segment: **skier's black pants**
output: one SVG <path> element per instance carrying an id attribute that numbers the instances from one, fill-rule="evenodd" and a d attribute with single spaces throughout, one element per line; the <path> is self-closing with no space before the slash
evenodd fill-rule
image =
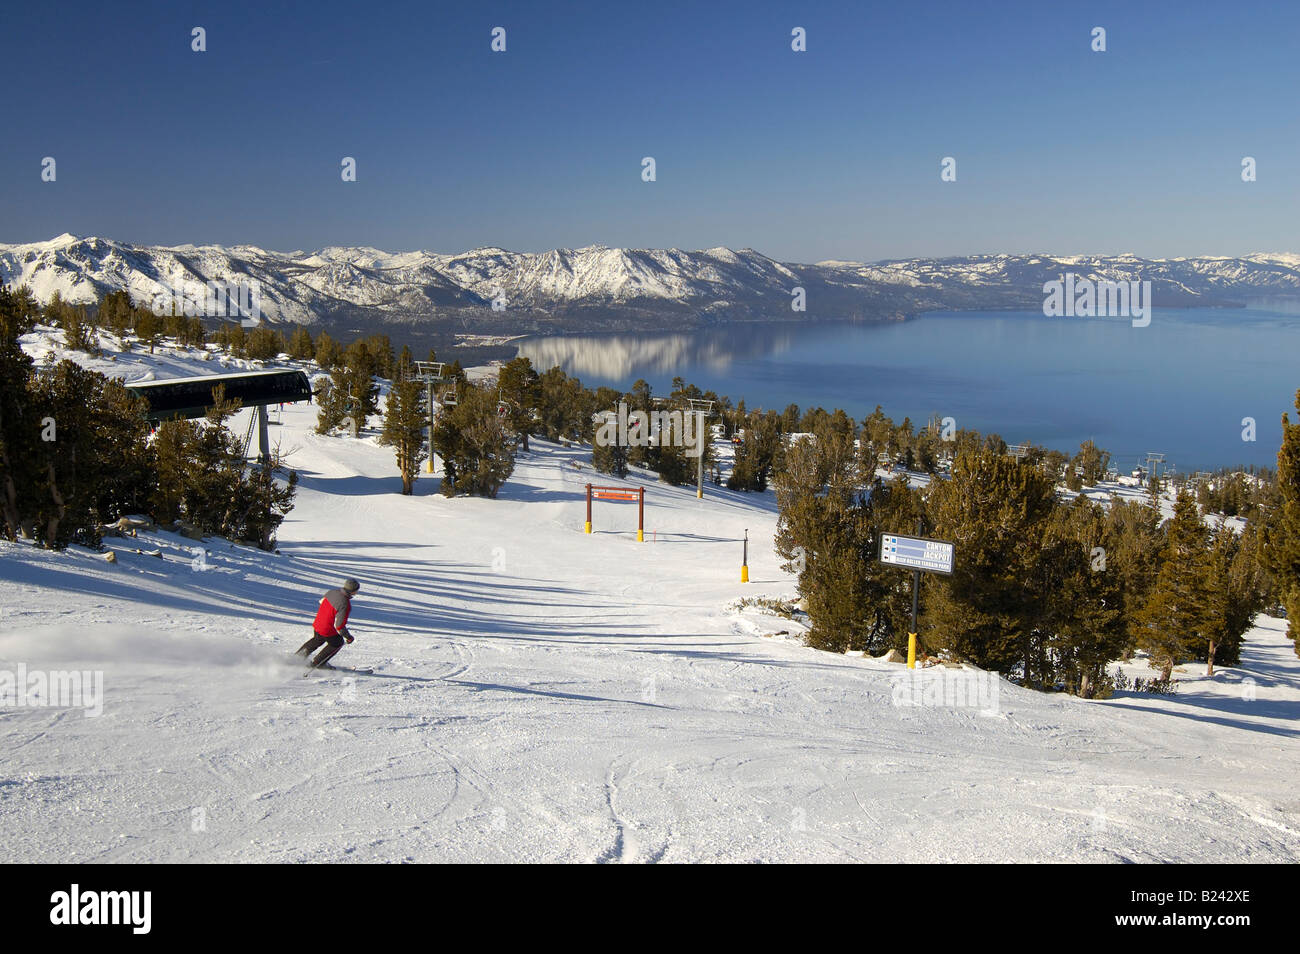
<path id="1" fill-rule="evenodd" d="M 318 667 L 328 662 L 344 645 L 344 639 L 340 634 L 326 637 L 314 632 L 313 636 L 296 651 L 298 655 L 306 657 L 321 647 L 320 651 L 311 662 L 312 667 Z"/>

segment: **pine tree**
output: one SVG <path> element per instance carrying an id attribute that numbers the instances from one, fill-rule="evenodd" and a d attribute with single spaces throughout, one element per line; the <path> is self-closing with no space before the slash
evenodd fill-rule
<path id="1" fill-rule="evenodd" d="M 801 419 L 798 430 L 802 433 L 814 433 L 830 415 L 821 407 L 815 407 L 807 410 Z M 739 417 L 742 421 L 746 416 L 744 400 L 738 404 Z"/>
<path id="2" fill-rule="evenodd" d="M 863 422 L 858 447 L 859 451 L 857 460 L 858 480 L 863 486 L 869 486 L 876 478 L 876 471 L 886 460 L 894 430 L 893 421 L 883 413 L 881 408 L 878 404 L 872 413 Z"/>
<path id="3" fill-rule="evenodd" d="M 344 402 L 337 393 L 332 377 L 328 380 L 320 380 L 314 384 L 313 396 L 319 410 L 315 430 L 317 434 L 328 434 L 341 425 L 347 416 L 344 407 Z"/>
<path id="4" fill-rule="evenodd" d="M 625 439 L 626 435 L 620 434 L 617 422 L 620 413 L 625 413 L 623 401 L 618 397 L 612 409 L 599 411 L 595 416 L 599 419 L 592 437 L 592 466 L 597 471 L 610 474 L 620 479 L 625 478 L 628 472 L 628 449 Z"/>
<path id="5" fill-rule="evenodd" d="M 955 542 L 957 560 L 952 576 L 933 579 L 924 625 L 932 645 L 946 646 L 987 669 L 1008 672 L 1019 666 L 1026 684 L 1034 682 L 1033 662 L 1037 651 L 1033 638 L 1042 610 L 1033 578 L 1046 524 L 1055 506 L 1054 483 L 1038 470 L 989 447 L 957 456 L 950 480 L 931 483 L 929 505 L 937 537 Z"/>
<path id="6" fill-rule="evenodd" d="M 98 319 L 101 326 L 108 328 L 114 335 L 121 339 L 129 328 L 134 318 L 134 308 L 127 292 L 123 290 L 117 290 L 108 293 L 100 300 Z"/>
<path id="7" fill-rule="evenodd" d="M 720 405 L 720 412 L 723 428 L 723 437 L 727 440 L 732 441 L 738 436 L 743 427 L 748 414 L 743 398 L 734 406 L 727 400 Z M 792 430 L 797 432 L 802 429 L 797 422 Z"/>
<path id="8" fill-rule="evenodd" d="M 747 491 L 765 491 L 774 468 L 779 467 L 779 458 L 784 447 L 780 418 L 773 410 L 765 413 L 752 412 L 744 423 L 744 436 L 735 453 L 732 473 L 725 484 L 729 489 Z M 815 440 L 819 459 L 826 462 L 827 471 L 834 466 L 830 461 L 840 444 L 836 442 L 833 428 L 828 425 Z"/>
<path id="9" fill-rule="evenodd" d="M 902 423 L 897 426 L 891 439 L 890 450 L 891 461 L 908 470 L 915 470 L 915 460 L 913 426 L 909 418 L 905 417 Z"/>
<path id="10" fill-rule="evenodd" d="M 1123 613 L 1121 577 L 1110 569 L 1104 558 L 1107 529 L 1105 509 L 1079 496 L 1068 505 L 1056 505 L 1047 523 L 1037 554 L 1033 555 L 1030 581 L 1040 608 L 1036 615 L 1032 642 L 1037 650 L 1034 667 L 1042 684 L 1062 686 L 1068 691 L 1090 698 L 1102 684 L 1107 663 L 1122 654 L 1127 641 L 1127 628 Z"/>
<path id="11" fill-rule="evenodd" d="M 228 487 L 231 480 L 217 480 L 215 461 L 222 459 L 216 448 L 199 421 L 172 418 L 161 423 L 155 432 L 152 446 L 156 461 L 157 481 L 150 511 L 159 522 L 168 523 L 184 517 L 209 532 L 216 529 L 208 517 L 213 485 Z"/>
<path id="12" fill-rule="evenodd" d="M 231 507 L 227 508 L 222 533 L 227 537 L 252 543 L 264 550 L 274 550 L 276 540 L 275 533 L 286 515 L 291 511 L 298 481 L 298 473 L 286 467 L 277 453 L 270 461 L 257 463 L 244 474 L 244 478 L 237 485 L 237 495 Z"/>
<path id="13" fill-rule="evenodd" d="M 800 410 L 798 404 L 790 403 L 781 414 L 781 429 L 783 433 L 792 433 L 797 431 L 800 418 Z"/>
<path id="14" fill-rule="evenodd" d="M 402 493 L 410 496 L 421 465 L 427 458 L 424 434 L 427 421 L 423 400 L 425 388 L 419 380 L 407 377 L 394 382 L 389 392 L 380 443 L 394 448 L 398 467 L 402 480 Z"/>
<path id="15" fill-rule="evenodd" d="M 591 443 L 594 441 L 599 418 L 607 412 L 616 409 L 623 396 L 615 389 L 605 386 L 598 387 L 594 392 L 581 387 L 579 379 L 570 378 L 564 388 L 565 414 L 571 421 L 568 436 Z"/>
<path id="16" fill-rule="evenodd" d="M 249 359 L 262 361 L 274 359 L 286 350 L 286 345 L 280 332 L 264 324 L 259 324 L 249 332 L 245 346 L 245 353 Z"/>
<path id="17" fill-rule="evenodd" d="M 637 379 L 630 391 L 623 396 L 623 401 L 627 406 L 627 436 L 626 453 L 629 464 L 640 467 L 653 468 L 656 452 L 650 443 L 650 413 L 653 408 L 652 387 L 643 379 Z"/>
<path id="18" fill-rule="evenodd" d="M 1199 641 L 1208 637 L 1212 609 L 1208 582 L 1211 570 L 1208 546 L 1208 534 L 1194 497 L 1184 491 L 1176 497 L 1174 517 L 1167 524 L 1159 571 L 1151 593 L 1135 619 L 1138 646 L 1148 652 L 1152 665 L 1161 668 L 1160 681 L 1169 682 L 1175 664 L 1194 653 Z"/>
<path id="19" fill-rule="evenodd" d="M 802 526 L 802 533 L 795 535 L 803 565 L 799 589 L 812 622 L 806 642 L 815 648 L 836 652 L 865 649 L 871 639 L 871 590 L 869 586 L 873 557 L 870 551 L 871 534 L 864 508 L 837 495 L 801 497 L 789 510 L 791 524 Z"/>
<path id="20" fill-rule="evenodd" d="M 1248 530 L 1240 534 L 1224 523 L 1211 534 L 1210 557 L 1207 563 L 1210 612 L 1206 630 L 1194 649 L 1197 657 L 1207 661 L 1207 676 L 1213 676 L 1215 664 L 1234 665 L 1239 661 L 1243 637 L 1253 624 L 1256 615 L 1263 605 L 1263 590 L 1256 546 L 1256 535 Z"/>
<path id="21" fill-rule="evenodd" d="M 378 413 L 379 386 L 374 379 L 378 373 L 378 360 L 365 342 L 354 342 L 348 348 L 345 354 L 346 381 L 353 406 L 350 410 L 360 420 L 360 427 L 364 428 L 369 417 Z M 392 365 L 391 348 L 386 357 L 387 365 Z"/>
<path id="22" fill-rule="evenodd" d="M 34 416 L 41 424 L 41 437 L 31 445 L 36 481 L 29 499 L 27 521 L 33 526 L 35 537 L 48 547 L 61 548 L 74 541 L 92 547 L 100 543 L 100 523 L 134 509 L 144 500 L 152 481 L 141 402 L 119 384 L 66 360 L 30 379 L 28 398 Z"/>
<path id="23" fill-rule="evenodd" d="M 593 446 L 592 457 L 592 468 L 599 472 L 608 474 L 623 480 L 629 473 L 627 445 L 597 443 Z"/>
<path id="24" fill-rule="evenodd" d="M 192 317 L 187 320 L 185 335 L 184 344 L 191 347 L 202 347 L 206 339 L 206 332 L 202 320 L 197 317 Z"/>
<path id="25" fill-rule="evenodd" d="M 89 427 L 95 441 L 94 464 L 90 474 L 93 511 L 100 522 L 111 523 L 126 515 L 146 512 L 156 479 L 156 470 L 149 442 L 149 424 L 146 416 L 147 402 L 124 386 L 118 379 L 97 379 L 94 397 L 85 401 L 89 419 Z"/>
<path id="26" fill-rule="evenodd" d="M 522 451 L 527 452 L 529 433 L 535 425 L 536 409 L 540 395 L 540 378 L 527 357 L 517 357 L 502 367 L 498 379 L 498 395 L 506 410 L 502 425 L 519 439 Z"/>
<path id="27" fill-rule="evenodd" d="M 33 367 L 32 359 L 21 349 L 20 337 L 33 329 L 39 314 L 39 307 L 25 286 L 13 290 L 0 284 L 0 509 L 3 513 L 5 534 L 11 540 L 20 535 L 30 536 L 32 526 L 23 518 L 31 489 L 37 482 L 35 448 L 40 436 L 41 425 L 28 401 L 28 390 Z"/>
<path id="28" fill-rule="evenodd" d="M 1027 446 L 1026 462 L 1033 464 L 1046 476 L 1055 483 L 1060 481 L 1062 475 L 1074 475 L 1074 470 L 1070 463 L 1070 458 L 1060 451 L 1053 449 L 1040 448 L 1031 444 Z M 1077 486 L 1071 489 L 1081 489 L 1083 485 L 1082 477 L 1080 473 L 1077 477 Z"/>
<path id="29" fill-rule="evenodd" d="M 831 487 L 854 486 L 857 482 L 856 461 L 858 436 L 856 422 L 838 408 L 833 414 L 824 417 L 815 427 L 813 433 L 817 440 L 823 471 L 823 481 Z"/>
<path id="30" fill-rule="evenodd" d="M 366 343 L 356 340 L 347 350 L 343 363 L 332 370 L 330 384 L 318 393 L 319 412 L 316 432 L 324 434 L 346 423 L 351 423 L 354 436 L 366 427 L 368 418 L 376 413 L 379 389 L 374 379 L 374 362 Z"/>
<path id="31" fill-rule="evenodd" d="M 142 345 L 146 345 L 152 355 L 163 331 L 161 319 L 151 311 L 141 310 L 137 314 L 134 324 L 135 335 Z"/>
<path id="32" fill-rule="evenodd" d="M 83 352 L 96 357 L 100 352 L 97 330 L 93 322 L 88 318 L 84 306 L 68 306 L 63 323 L 65 334 L 65 346 L 71 350 Z"/>
<path id="33" fill-rule="evenodd" d="M 165 420 L 155 432 L 152 449 L 156 478 L 149 509 L 161 523 L 183 519 L 202 532 L 251 543 L 268 550 L 274 547 L 276 530 L 292 507 L 298 480 L 297 473 L 286 468 L 278 454 L 249 468 L 242 444 L 225 425 L 240 403 L 225 400 L 224 386 L 213 387 L 212 404 L 203 420 Z"/>
<path id="34" fill-rule="evenodd" d="M 249 335 L 242 323 L 235 322 L 223 326 L 227 331 L 227 349 L 234 355 L 238 357 L 246 357 L 249 339 Z"/>
<path id="35" fill-rule="evenodd" d="M 685 443 L 685 429 L 689 411 L 673 409 L 667 412 L 671 415 L 660 427 L 655 436 L 657 442 L 651 458 L 652 466 L 661 481 L 672 486 L 692 484 L 696 481 L 699 467 L 698 458 L 687 453 L 688 449 Z M 701 451 L 705 458 L 704 464 L 706 469 L 708 465 L 707 432 L 700 437 L 703 443 Z M 663 413 L 666 409 L 660 408 L 657 413 Z M 690 426 L 696 426 L 693 420 Z"/>
<path id="36" fill-rule="evenodd" d="M 910 612 L 910 575 L 878 562 L 881 533 L 913 530 L 922 511 L 919 496 L 902 480 L 887 484 L 875 478 L 867 493 L 859 493 L 845 481 L 831 481 L 832 468 L 827 466 L 828 442 L 811 435 L 798 438 L 787 450 L 774 480 L 779 511 L 776 550 L 787 562 L 784 569 L 799 573 L 799 587 L 812 623 L 807 640 L 813 647 L 839 652 L 858 650 L 874 653 L 905 644 Z"/>
<path id="37" fill-rule="evenodd" d="M 1089 439 L 1081 443 L 1079 451 L 1071 461 L 1068 474 L 1073 475 L 1077 468 L 1079 481 L 1081 486 L 1094 486 L 1103 479 L 1109 466 L 1110 456 L 1108 452 L 1097 447 L 1093 441 Z"/>
<path id="38" fill-rule="evenodd" d="M 495 497 L 512 472 L 514 466 L 513 443 L 503 432 L 496 410 L 495 390 L 462 382 L 458 388 L 457 405 L 442 412 L 435 427 L 435 444 L 442 459 L 445 473 L 441 490 L 448 497 L 464 494 Z"/>
<path id="39" fill-rule="evenodd" d="M 298 360 L 310 360 L 315 356 L 316 348 L 309 329 L 299 324 L 294 330 L 290 338 L 288 352 L 291 358 Z"/>
<path id="40" fill-rule="evenodd" d="M 614 399 L 602 408 L 595 403 L 593 395 L 589 404 L 589 394 L 583 389 L 579 380 L 569 377 L 560 367 L 554 367 L 539 376 L 538 387 L 537 428 L 548 440 L 557 441 L 563 438 L 572 440 L 591 439 L 593 432 L 591 416 L 599 410 L 607 410 L 613 407 Z"/>
<path id="41" fill-rule="evenodd" d="M 316 340 L 315 360 L 322 370 L 331 370 L 342 360 L 342 350 L 336 341 L 325 331 L 321 331 Z"/>
<path id="42" fill-rule="evenodd" d="M 1128 635 L 1124 648 L 1126 655 L 1136 644 L 1138 629 L 1135 621 L 1138 613 L 1149 597 L 1159 569 L 1164 536 L 1160 528 L 1160 512 L 1142 501 L 1128 501 L 1112 496 L 1105 518 L 1106 528 L 1099 564 L 1104 572 L 1117 578 L 1119 584 L 1122 616 L 1127 621 Z"/>
<path id="43" fill-rule="evenodd" d="M 936 429 L 928 426 L 916 434 L 914 442 L 915 454 L 915 466 L 923 473 L 934 474 L 938 473 L 942 442 Z"/>
<path id="44" fill-rule="evenodd" d="M 188 320 L 184 315 L 178 314 L 173 311 L 173 313 L 163 318 L 163 332 L 165 336 L 173 339 L 179 341 L 183 338 Z"/>
<path id="45" fill-rule="evenodd" d="M 1282 418 L 1283 437 L 1278 455 L 1277 483 L 1278 499 L 1263 528 L 1263 548 L 1264 560 L 1285 606 L 1289 623 L 1288 635 L 1296 645 L 1296 653 L 1300 656 L 1300 420 L 1293 424 L 1285 413 Z M 1300 391 L 1296 392 L 1295 407 L 1300 412 Z"/>
<path id="46" fill-rule="evenodd" d="M 365 339 L 365 346 L 372 359 L 374 374 L 386 379 L 393 379 L 396 365 L 392 344 L 387 334 L 375 334 Z"/>

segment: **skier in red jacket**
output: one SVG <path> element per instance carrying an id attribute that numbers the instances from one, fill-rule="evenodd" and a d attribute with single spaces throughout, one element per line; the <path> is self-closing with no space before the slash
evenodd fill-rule
<path id="1" fill-rule="evenodd" d="M 350 644 L 355 640 L 346 627 L 351 607 L 351 598 L 360 588 L 358 581 L 349 577 L 341 587 L 329 590 L 322 598 L 313 624 L 313 636 L 295 652 L 307 658 L 319 648 L 320 652 L 308 664 L 313 668 L 330 668 L 327 663 L 346 643 Z"/>

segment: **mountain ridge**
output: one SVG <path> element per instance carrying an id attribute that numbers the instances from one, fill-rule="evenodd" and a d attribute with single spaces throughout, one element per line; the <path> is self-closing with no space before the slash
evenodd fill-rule
<path id="1" fill-rule="evenodd" d="M 108 291 L 125 290 L 137 301 L 150 301 L 169 289 L 215 281 L 260 283 L 263 316 L 272 323 L 329 324 L 344 321 L 370 324 L 457 325 L 488 333 L 613 330 L 673 330 L 731 321 L 896 320 L 926 311 L 1034 308 L 1043 303 L 1042 285 L 1068 271 L 1097 280 L 1150 281 L 1156 307 L 1238 305 L 1265 298 L 1300 298 L 1300 254 L 1282 253 L 1149 259 L 1134 255 L 986 254 L 858 262 L 830 260 L 809 264 L 779 262 L 751 248 L 645 249 L 593 245 L 531 253 L 489 246 L 452 254 L 422 251 L 389 252 L 367 246 L 338 246 L 281 252 L 250 245 L 141 246 L 97 236 L 80 237 L 66 233 L 44 242 L 0 244 L 0 283 L 27 285 L 41 302 L 57 293 L 72 303 L 91 304 Z M 804 287 L 807 311 L 792 311 L 792 292 Z"/>

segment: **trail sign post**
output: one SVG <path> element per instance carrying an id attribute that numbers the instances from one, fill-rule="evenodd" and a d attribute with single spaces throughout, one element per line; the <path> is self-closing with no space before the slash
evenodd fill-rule
<path id="1" fill-rule="evenodd" d="M 584 532 L 588 534 L 592 533 L 592 499 L 602 499 L 620 501 L 636 501 L 638 505 L 638 519 L 637 542 L 644 542 L 644 487 L 635 488 L 623 486 L 610 487 L 586 484 L 586 518 Z"/>
<path id="2" fill-rule="evenodd" d="M 949 575 L 954 571 L 955 545 L 950 542 L 892 534 L 881 534 L 879 561 L 883 563 L 913 569 L 911 623 L 908 635 L 908 668 L 915 669 L 920 577 L 922 572 L 934 572 Z M 918 521 L 918 535 L 922 529 Z"/>
<path id="3" fill-rule="evenodd" d="M 916 570 L 951 574 L 953 570 L 954 547 L 952 543 L 894 534 L 882 534 L 880 561 Z"/>

